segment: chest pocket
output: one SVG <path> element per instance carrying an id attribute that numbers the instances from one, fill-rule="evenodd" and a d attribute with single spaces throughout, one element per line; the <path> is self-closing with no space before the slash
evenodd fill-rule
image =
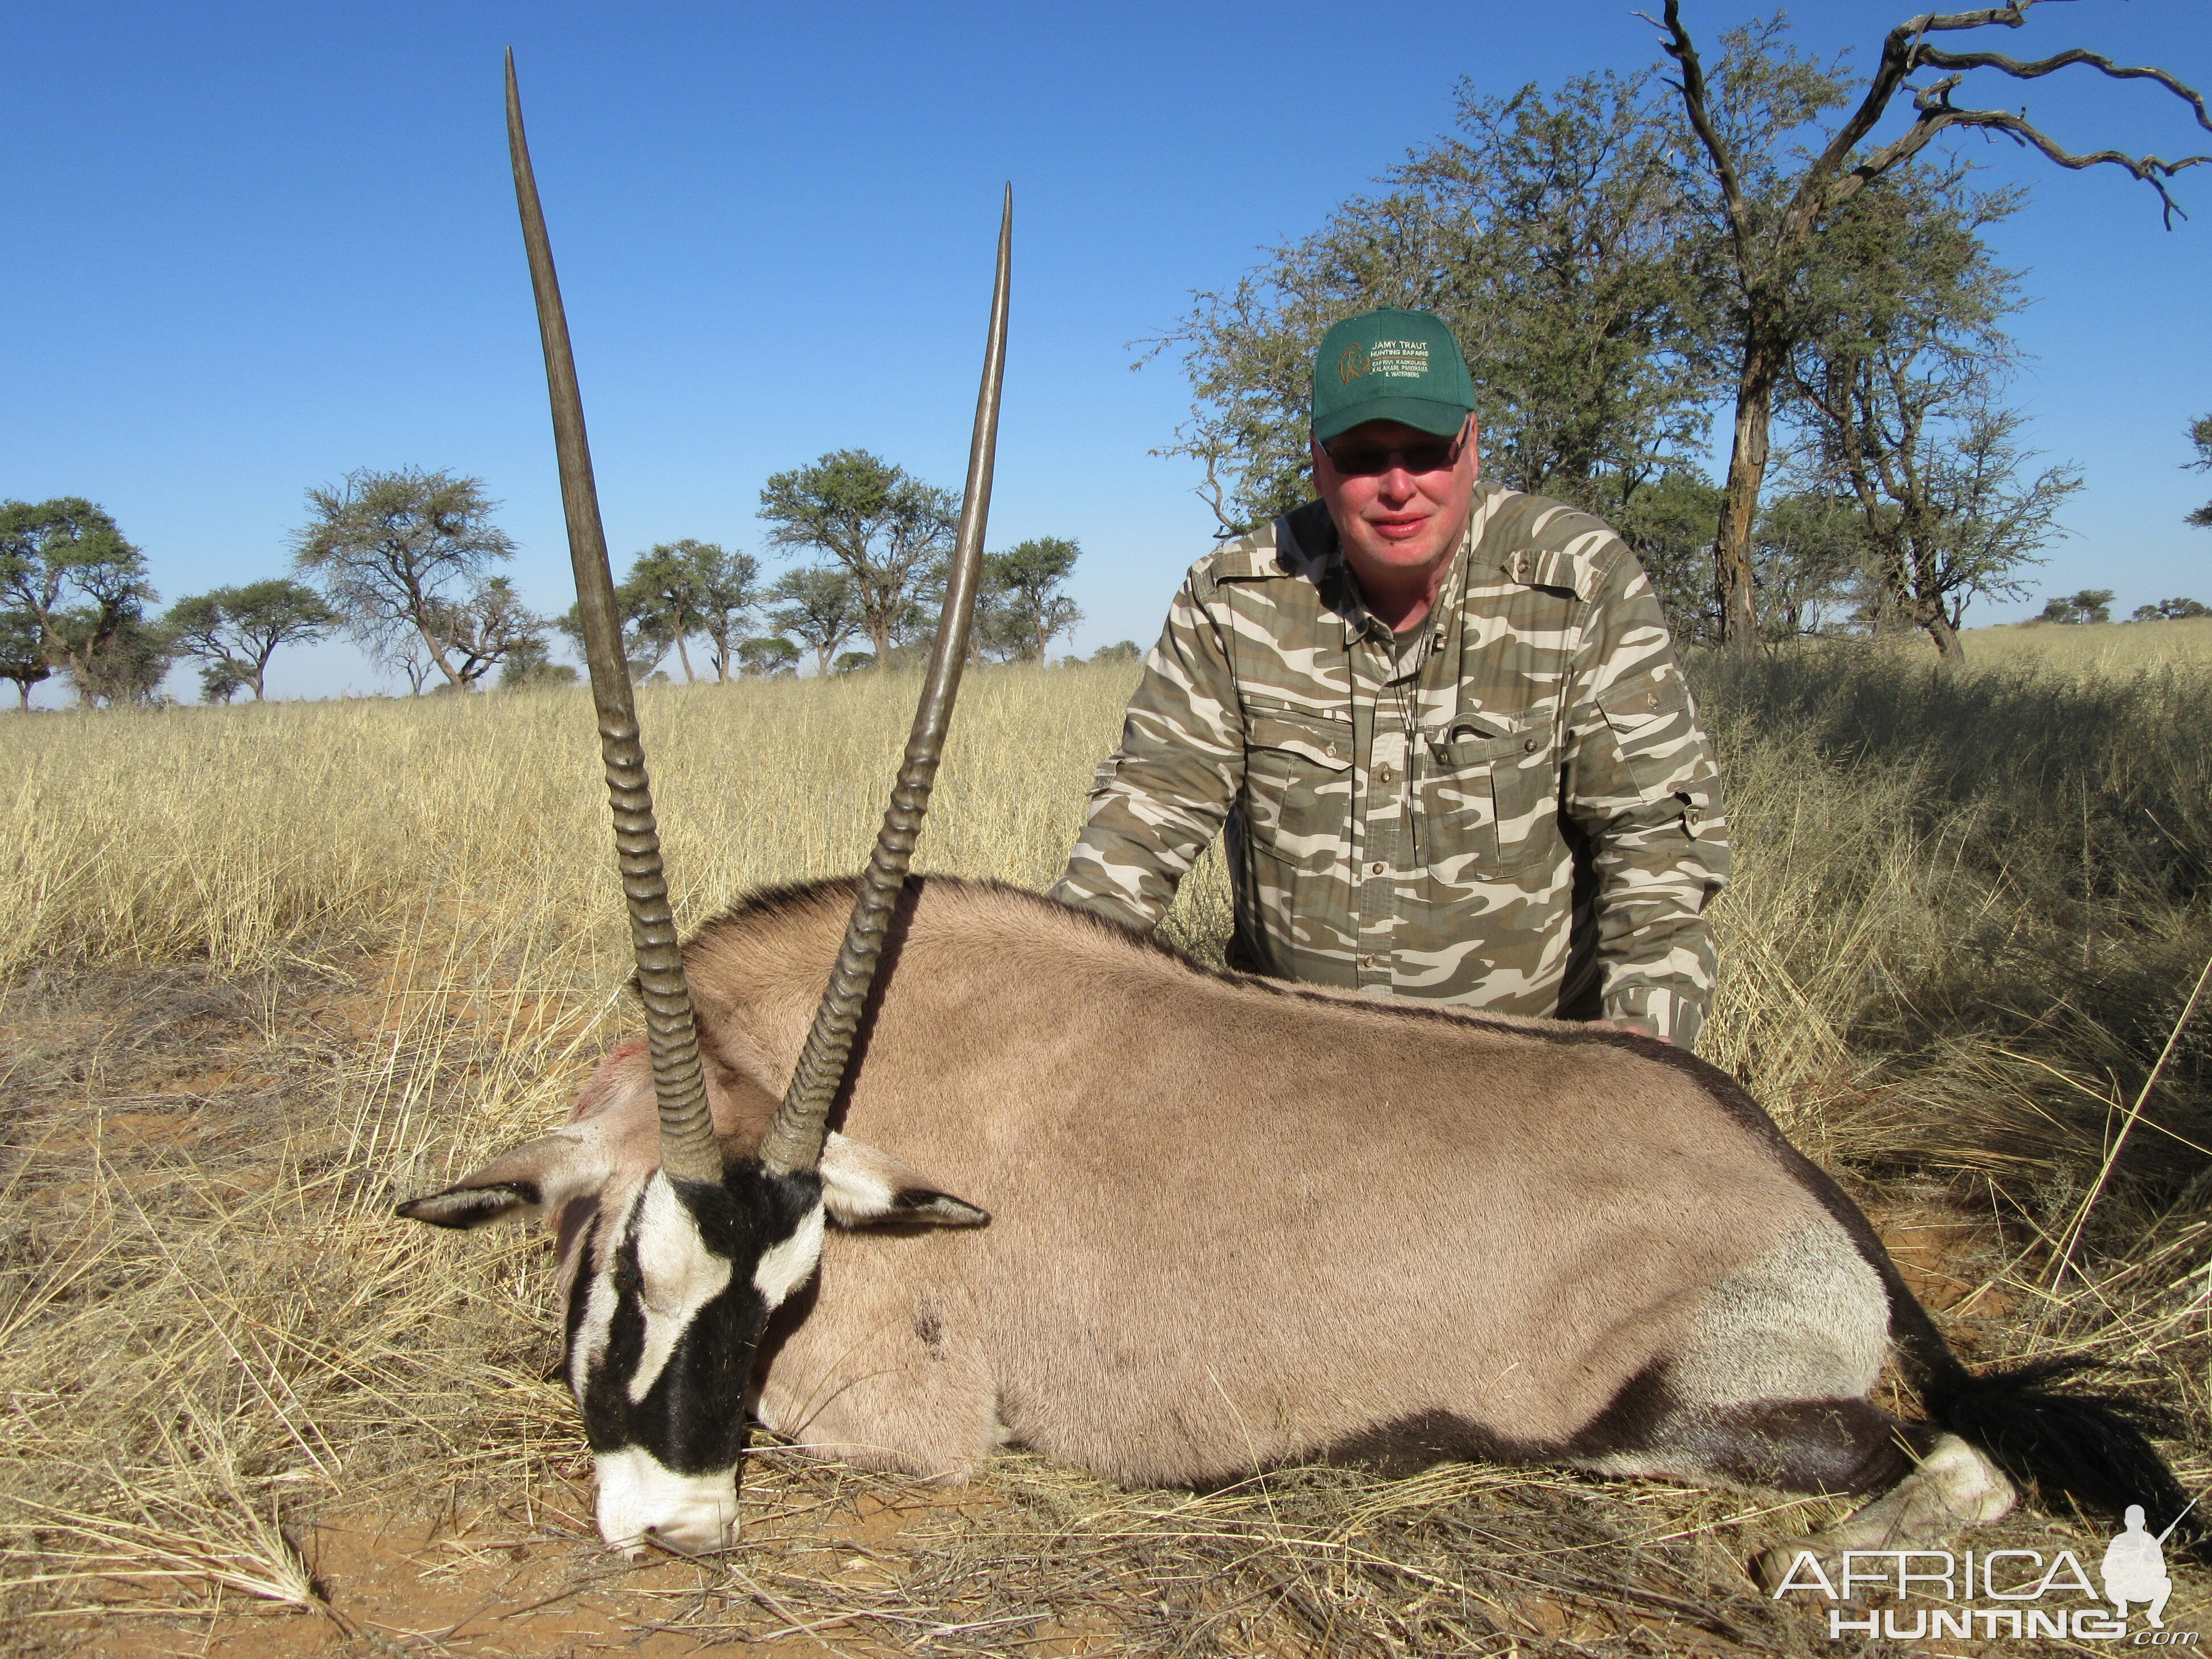
<path id="1" fill-rule="evenodd" d="M 1444 741 L 1423 757 L 1418 852 L 1433 875 L 1449 883 L 1486 873 L 1510 873 L 1558 855 L 1560 840 L 1557 820 L 1557 761 L 1548 724 L 1492 734 L 1455 725 Z"/>
<path id="2" fill-rule="evenodd" d="M 1351 722 L 1284 706 L 1248 704 L 1243 805 L 1245 821 L 1256 847 L 1277 858 L 1310 870 L 1326 870 L 1342 855 L 1350 819 L 1354 741 Z"/>

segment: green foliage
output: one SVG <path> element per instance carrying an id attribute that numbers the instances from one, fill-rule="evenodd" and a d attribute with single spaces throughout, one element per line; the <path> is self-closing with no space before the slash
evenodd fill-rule
<path id="1" fill-rule="evenodd" d="M 144 623 L 144 606 L 156 599 L 141 550 L 124 538 L 110 514 L 82 498 L 56 498 L 40 503 L 0 501 L 0 617 L 6 619 L 0 640 L 9 672 L 26 708 L 29 687 L 57 670 L 67 675 L 84 704 L 142 702 L 153 696 L 168 662 L 162 642 Z"/>
<path id="2" fill-rule="evenodd" d="M 2130 619 L 2137 623 L 2153 621 L 2200 618 L 2212 615 L 2212 608 L 2191 598 L 2171 598 L 2138 607 Z"/>
<path id="3" fill-rule="evenodd" d="M 1862 290 L 1879 287 L 1878 272 L 1861 258 L 1849 222 L 1885 189 L 1898 198 L 1925 193 L 1911 178 L 1917 158 L 1937 135 L 1954 127 L 2002 133 L 2071 168 L 2112 162 L 2152 185 L 2172 211 L 2164 179 L 2204 157 L 2170 163 L 2110 150 L 2077 158 L 2011 110 L 1966 108 L 1953 97 L 1968 73 L 1984 70 L 2031 81 L 2071 61 L 2161 85 L 2204 111 L 2198 95 L 2157 70 L 2118 69 L 2091 52 L 2063 53 L 2031 65 L 1992 52 L 1954 52 L 1937 42 L 1952 30 L 2019 25 L 2021 6 L 1951 15 L 1896 27 L 1885 38 L 1875 69 L 1863 84 L 1846 73 L 1843 58 L 1824 66 L 1787 44 L 1782 15 L 1723 35 L 1723 54 L 1710 83 L 1676 0 L 1665 0 L 1662 47 L 1680 69 L 1681 178 L 1704 206 L 1717 322 L 1715 365 L 1735 387 L 1730 466 L 1716 546 L 1723 641 L 1748 653 L 1758 632 L 1752 542 L 1768 463 L 1774 400 L 1800 351 L 1820 335 L 1835 343 L 1826 277 L 1840 264 Z M 1899 607 L 1933 635 L 1946 659 L 1959 656 L 1956 627 L 1967 595 L 2021 592 L 2008 574 L 2050 531 L 2056 503 L 2076 482 L 2056 468 L 2022 488 L 2013 478 L 2025 455 L 2009 442 L 2014 422 L 1952 374 L 1911 368 L 1930 343 L 1881 335 L 1892 366 L 1902 362 L 1921 384 L 1897 393 L 1900 423 L 1911 423 L 1912 404 L 1933 396 L 1960 432 L 1955 457 L 1932 496 L 1915 484 L 1903 493 L 1886 481 L 1877 500 L 1858 487 L 1881 565 L 1880 608 Z M 1899 94 L 1910 93 L 1912 117 L 1905 131 L 1868 143 Z M 2010 280 L 1990 272 L 1983 294 L 1960 293 L 1962 327 L 1975 327 L 1974 307 Z M 1960 534 L 1929 528 L 1939 517 L 1972 518 L 1974 527 Z M 1933 83 L 1911 84 L 1921 69 L 1956 71 Z M 2008 213 L 2016 198 L 1974 198 Z M 1820 118 L 1850 106 L 1832 126 Z"/>
<path id="4" fill-rule="evenodd" d="M 1133 641 L 1126 640 L 1098 647 L 1088 660 L 1097 665 L 1125 662 L 1133 663 L 1142 659 L 1145 652 Z"/>
<path id="5" fill-rule="evenodd" d="M 1073 629 L 1081 622 L 1081 610 L 1060 590 L 1080 557 L 1079 544 L 1070 538 L 1044 538 L 1029 539 L 1004 552 L 984 556 L 974 635 L 984 653 L 1024 661 L 1043 662 L 1052 639 Z"/>
<path id="6" fill-rule="evenodd" d="M 1618 476 L 1597 505 L 1599 514 L 1616 527 L 1639 559 L 1659 598 L 1676 639 L 1688 642 L 1708 643 L 1717 638 L 1717 617 L 1711 580 L 1711 555 L 1722 492 L 1702 474 L 1687 467 L 1670 467 L 1646 481 Z"/>
<path id="7" fill-rule="evenodd" d="M 737 643 L 749 626 L 762 599 L 758 560 L 740 551 L 726 550 L 717 544 L 689 538 L 658 545 L 636 558 L 617 595 L 645 629 L 675 642 L 688 684 L 696 680 L 685 641 L 695 632 L 707 637 L 718 681 L 727 683 Z"/>
<path id="8" fill-rule="evenodd" d="M 164 617 L 162 625 L 175 654 L 202 660 L 203 701 L 227 702 L 240 690 L 251 689 L 257 702 L 264 699 L 265 669 L 276 649 L 286 643 L 310 643 L 327 636 L 342 621 L 311 587 L 286 579 L 272 579 L 238 587 L 222 587 L 179 600 Z"/>
<path id="9" fill-rule="evenodd" d="M 49 678 L 52 671 L 47 663 L 43 631 L 28 611 L 14 608 L 0 608 L 0 678 L 7 678 L 17 685 L 21 709 L 28 712 L 30 688 Z"/>
<path id="10" fill-rule="evenodd" d="M 2194 421 L 2189 429 L 2189 436 L 2197 453 L 2197 459 L 2185 465 L 2193 469 L 2202 471 L 2212 470 L 2212 414 Z M 2185 521 L 2193 526 L 2212 528 L 2212 502 L 2189 514 Z"/>
<path id="11" fill-rule="evenodd" d="M 827 453 L 811 465 L 771 476 L 762 490 L 760 516 L 772 526 L 769 539 L 778 547 L 811 552 L 839 568 L 849 581 L 860 627 L 872 638 L 878 661 L 888 662 L 891 646 L 912 624 L 915 597 L 937 558 L 951 547 L 957 526 L 957 499 L 864 450 L 845 450 Z"/>
<path id="12" fill-rule="evenodd" d="M 542 643 L 548 624 L 523 605 L 509 578 L 495 575 L 477 580 L 464 599 L 455 602 L 435 597 L 426 602 L 423 611 L 425 639 L 440 646 L 439 665 L 449 674 L 448 690 L 471 691 L 510 655 L 532 642 Z"/>
<path id="13" fill-rule="evenodd" d="M 844 675 L 865 670 L 872 670 L 883 665 L 872 653 L 854 651 L 842 653 L 836 659 L 832 671 L 835 674 Z"/>
<path id="14" fill-rule="evenodd" d="M 741 673 L 747 678 L 769 678 L 788 677 L 796 673 L 801 653 L 791 641 L 775 635 L 744 640 L 737 647 L 736 656 Z"/>
<path id="15" fill-rule="evenodd" d="M 495 507 L 477 478 L 406 467 L 395 471 L 356 471 L 337 484 L 307 490 L 310 521 L 294 534 L 295 568 L 319 582 L 324 598 L 350 633 L 388 664 L 403 668 L 416 690 L 433 665 L 453 690 L 474 686 L 535 623 L 512 595 L 484 574 L 487 564 L 512 557 L 514 542 L 491 521 Z"/>
<path id="16" fill-rule="evenodd" d="M 507 653 L 501 665 L 499 685 L 504 690 L 544 689 L 574 684 L 580 679 L 579 671 L 570 665 L 552 660 L 548 642 L 540 635 L 520 641 Z"/>
<path id="17" fill-rule="evenodd" d="M 675 641 L 667 630 L 665 615 L 652 604 L 649 596 L 641 596 L 624 585 L 616 589 L 617 617 L 621 624 L 623 653 L 632 683 L 642 683 L 657 667 Z M 571 605 L 562 616 L 552 620 L 551 627 L 567 639 L 580 656 L 589 658 L 578 605 Z"/>
<path id="18" fill-rule="evenodd" d="M 199 672 L 202 690 L 201 702 L 211 705 L 228 705 L 240 690 L 247 689 L 250 683 L 238 664 L 226 658 L 205 663 Z"/>
<path id="19" fill-rule="evenodd" d="M 2021 303 L 2014 274 L 1996 268 L 1978 232 L 2016 210 L 2017 192 L 1980 192 L 1923 168 L 1900 167 L 1839 208 L 1800 283 L 1795 325 L 1801 335 L 1784 374 L 1782 412 L 1805 440 L 1784 476 L 1820 495 L 1857 504 L 1868 616 L 1927 630 L 1948 659 L 1961 654 L 1956 631 L 1973 596 L 2018 597 L 2024 590 L 2018 573 L 2054 533 L 2057 508 L 2081 483 L 2072 471 L 2051 466 L 2023 477 L 2032 457 L 2014 440 L 2022 418 L 1996 402 L 2016 355 L 2002 324 Z"/>
<path id="20" fill-rule="evenodd" d="M 767 600 L 776 607 L 769 618 L 779 632 L 791 636 L 814 650 L 817 674 L 829 674 L 839 647 L 862 629 L 858 596 L 851 578 L 843 569 L 833 567 L 803 567 L 786 571 L 769 589 Z"/>
<path id="21" fill-rule="evenodd" d="M 1316 235 L 1283 247 L 1226 290 L 1198 294 L 1196 307 L 1156 349 L 1179 348 L 1195 404 L 1173 450 L 1206 464 L 1207 495 L 1225 529 L 1242 529 L 1310 498 L 1306 441 L 1311 351 L 1332 322 L 1382 304 L 1435 311 L 1454 328 L 1475 380 L 1483 450 L 1492 474 L 1516 489 L 1540 489 L 1588 507 L 1685 461 L 1699 422 L 1692 266 L 1681 250 L 1688 210 L 1665 159 L 1668 136 L 1641 76 L 1579 78 L 1550 98 L 1531 85 L 1507 99 L 1480 99 L 1462 83 L 1458 134 L 1422 149 L 1383 180 L 1388 193 L 1346 202 Z"/>
<path id="22" fill-rule="evenodd" d="M 2030 620 L 2034 622 L 2068 624 L 2106 623 L 2111 621 L 2111 606 L 2115 598 L 2114 590 L 2082 590 L 2071 596 L 2049 598 L 2043 613 Z"/>

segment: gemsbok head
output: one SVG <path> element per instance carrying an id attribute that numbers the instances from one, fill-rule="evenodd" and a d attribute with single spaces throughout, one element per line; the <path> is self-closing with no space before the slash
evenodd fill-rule
<path id="1" fill-rule="evenodd" d="M 649 1540 L 686 1552 L 724 1547 L 735 1535 L 737 1470 L 747 1437 L 742 1398 L 767 1318 L 816 1269 L 828 1201 L 841 1220 L 977 1225 L 988 1218 L 956 1199 L 902 1183 L 898 1166 L 853 1148 L 823 1169 L 827 1126 L 933 786 L 967 650 L 990 495 L 1005 351 L 1011 255 L 1011 185 L 1004 200 L 985 358 L 950 581 L 915 721 L 882 829 L 794 1074 L 756 1151 L 728 1157 L 718 1141 L 666 885 L 564 311 L 529 155 L 511 52 L 505 70 L 511 161 L 542 335 L 568 538 L 659 1108 L 659 1167 L 641 1181 L 609 1180 L 625 1164 L 584 1125 L 503 1155 L 450 1190 L 401 1205 L 400 1215 L 448 1227 L 473 1227 L 525 1211 L 573 1215 L 587 1232 L 568 1249 L 567 1372 L 597 1464 L 599 1528 L 610 1545 L 635 1550 Z"/>

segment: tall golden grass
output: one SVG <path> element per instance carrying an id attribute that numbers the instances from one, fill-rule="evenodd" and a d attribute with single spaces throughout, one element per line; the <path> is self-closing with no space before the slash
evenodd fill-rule
<path id="1" fill-rule="evenodd" d="M 0 1527 L 6 1580 L 25 1619 L 81 1609 L 118 1580 L 313 1603 L 287 1516 L 362 1493 L 572 1505 L 581 1449 L 564 1396 L 542 1376 L 554 1345 L 540 1247 L 521 1236 L 445 1239 L 390 1219 L 389 1204 L 558 1119 L 589 1061 L 626 1022 L 624 938 L 587 702 L 551 693 L 0 719 L 12 794 L 0 875 Z M 2212 1237 L 2209 1017 L 2171 1038 L 2212 933 L 2212 665 L 1990 662 L 1945 672 L 1911 654 L 1819 649 L 1747 666 L 1694 665 L 1729 786 L 1738 877 L 1715 911 L 1724 975 L 1703 1052 L 1745 1079 L 1803 1146 L 1891 1211 L 1931 1206 L 1982 1229 L 1953 1333 L 1980 1357 L 2095 1346 L 2143 1367 L 2142 1386 L 2187 1416 L 2186 1472 L 2210 1468 L 2203 1264 Z M 1006 1516 L 969 1539 L 1022 1535 L 1033 1576 L 968 1582 L 970 1608 L 1030 1606 L 1061 1570 L 1154 1587 L 1099 1616 L 1167 1651 L 1175 1583 L 1273 1572 L 1311 1610 L 1242 1650 L 1297 1638 L 1314 1650 L 1450 1650 L 1407 1609 L 1444 1595 L 1455 1630 L 1511 1634 L 1496 1584 L 1450 1575 L 1462 1511 L 1340 1474 L 1211 1501 L 1119 1496 L 1048 1479 L 1010 1464 Z M 911 710 L 912 682 L 863 678 L 646 690 L 641 708 L 679 917 L 696 924 L 754 885 L 854 870 L 866 857 Z M 918 862 L 1042 887 L 1059 869 L 1134 672 L 1106 667 L 971 675 Z M 1582 1550 L 1651 1535 L 1702 1537 L 1763 1507 L 1708 1495 L 1622 1499 L 1631 1530 L 1604 1532 L 1553 1477 L 1470 1472 L 1443 1480 L 1468 1516 L 1518 1502 L 1518 1549 L 1575 1534 L 1543 1593 L 1582 1606 L 1598 1593 Z M 1170 931 L 1196 954 L 1217 954 L 1227 930 L 1226 884 L 1211 855 L 1180 897 Z M 1402 1543 L 1401 1568 L 1352 1567 L 1348 1515 Z M 1778 1652 L 1799 1640 L 1745 1611 L 1747 1644 Z M 1705 1570 L 1674 1562 L 1672 1597 Z"/>

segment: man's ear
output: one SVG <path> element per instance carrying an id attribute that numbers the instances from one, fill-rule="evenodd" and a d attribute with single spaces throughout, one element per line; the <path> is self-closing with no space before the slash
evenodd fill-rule
<path id="1" fill-rule="evenodd" d="M 470 1230 L 513 1217 L 530 1218 L 557 1210 L 573 1196 L 603 1184 L 607 1170 L 595 1137 L 578 1129 L 564 1129 L 501 1154 L 450 1188 L 399 1204 L 395 1211 L 398 1216 L 446 1228 Z"/>
<path id="2" fill-rule="evenodd" d="M 908 1166 L 879 1150 L 831 1132 L 827 1138 L 820 1166 L 825 1210 L 839 1225 L 851 1229 L 875 1224 L 981 1226 L 991 1219 L 985 1211 L 936 1188 Z"/>

